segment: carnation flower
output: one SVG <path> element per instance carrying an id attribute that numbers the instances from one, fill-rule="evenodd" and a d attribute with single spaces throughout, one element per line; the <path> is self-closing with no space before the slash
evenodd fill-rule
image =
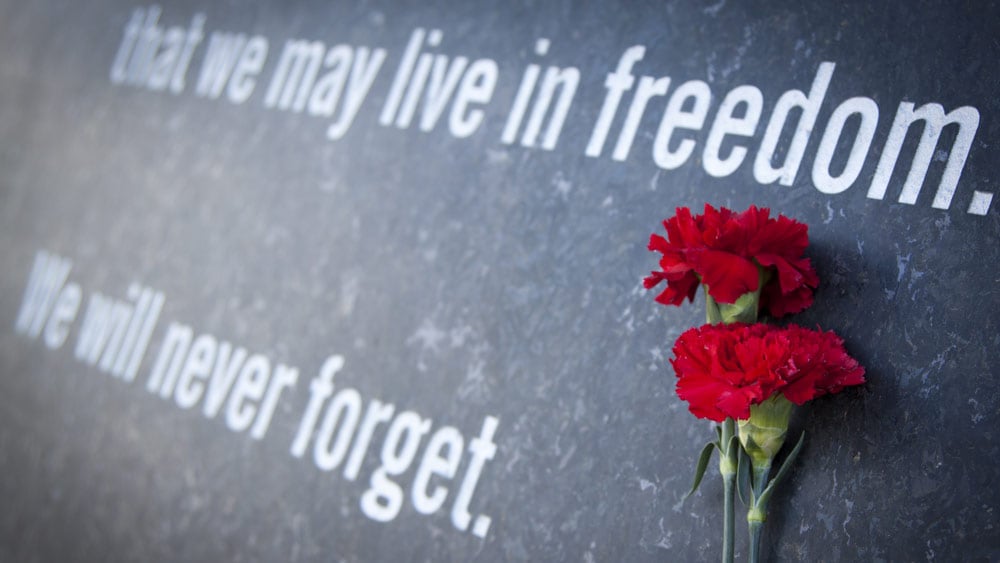
<path id="1" fill-rule="evenodd" d="M 747 325 L 738 323 L 729 325 L 706 325 L 688 330 L 678 338 L 673 348 L 674 357 L 671 361 L 677 375 L 677 393 L 680 398 L 689 403 L 689 409 L 695 416 L 720 422 L 728 418 L 749 419 L 752 405 L 759 405 L 777 393 L 798 406 L 824 394 L 840 392 L 846 386 L 864 383 L 864 369 L 844 351 L 842 340 L 835 333 L 805 329 L 794 325 L 783 328 L 761 324 Z"/>
<path id="2" fill-rule="evenodd" d="M 775 487 L 791 469 L 804 443 L 805 431 L 772 478 L 770 473 L 775 457 L 784 445 L 793 408 L 819 396 L 864 383 L 865 369 L 846 353 L 842 340 L 833 333 L 790 326 L 783 328 L 756 323 L 762 311 L 778 317 L 803 310 L 811 305 L 818 278 L 808 258 L 803 256 L 808 243 L 808 226 L 783 216 L 771 219 L 769 209 L 752 207 L 741 213 L 706 205 L 704 214 L 693 216 L 688 208 L 678 208 L 675 215 L 663 222 L 668 237 L 652 234 L 648 248 L 661 254 L 659 268 L 643 280 L 647 290 L 667 282 L 656 300 L 665 305 L 678 305 L 693 298 L 699 287 L 704 285 L 707 325 L 684 332 L 675 342 L 671 362 L 677 376 L 677 393 L 695 416 L 717 421 L 717 439 L 702 447 L 689 496 L 698 488 L 714 450 L 719 452 L 719 471 L 724 485 L 722 561 L 732 563 L 734 555 L 733 508 L 737 480 L 747 511 L 751 563 L 759 561 L 762 528 Z"/>
<path id="3" fill-rule="evenodd" d="M 666 281 L 666 287 L 655 299 L 664 305 L 680 305 L 685 298 L 692 300 L 699 285 L 704 284 L 710 296 L 720 303 L 732 304 L 746 294 L 759 295 L 759 310 L 767 310 L 774 318 L 801 311 L 811 305 L 819 277 L 803 254 L 808 244 L 808 226 L 781 215 L 771 219 L 769 209 L 752 206 L 744 212 L 736 213 L 724 207 L 717 209 L 706 203 L 704 214 L 693 216 L 688 208 L 678 208 L 675 215 L 663 222 L 668 238 L 651 234 L 648 249 L 662 254 L 659 271 L 654 271 L 644 279 L 644 287 L 650 289 Z"/>

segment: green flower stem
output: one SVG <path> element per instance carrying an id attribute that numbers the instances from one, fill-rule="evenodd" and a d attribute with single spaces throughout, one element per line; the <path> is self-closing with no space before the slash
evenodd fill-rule
<path id="1" fill-rule="evenodd" d="M 730 563 L 734 562 L 735 524 L 735 516 L 734 503 L 738 456 L 738 440 L 734 439 L 736 437 L 735 422 L 732 418 L 727 418 L 722 424 L 720 444 L 720 457 L 719 468 L 723 479 L 724 489 L 723 551 L 722 559 L 723 563 Z"/>
<path id="2" fill-rule="evenodd" d="M 770 460 L 766 460 L 766 463 L 758 464 L 758 462 L 752 459 L 753 473 L 753 487 L 754 499 L 759 499 L 765 490 L 771 467 Z M 752 506 L 750 510 L 754 510 Z M 763 517 L 760 521 L 764 521 Z"/>
<path id="3" fill-rule="evenodd" d="M 722 423 L 719 447 L 720 453 L 719 466 L 724 488 L 723 552 L 722 559 L 723 563 L 730 563 L 734 562 L 735 528 L 735 510 L 734 503 L 740 447 L 736 430 L 736 423 L 734 419 L 728 418 Z M 756 322 L 760 288 L 756 292 L 748 294 L 736 304 L 719 304 L 709 293 L 709 288 L 703 284 L 706 303 L 706 321 L 710 324 L 729 324 L 735 322 Z"/>
<path id="4" fill-rule="evenodd" d="M 761 531 L 767 515 L 768 505 L 776 487 L 791 469 L 804 443 L 805 433 L 803 433 L 796 444 L 772 479 L 768 482 L 773 457 L 757 458 L 751 455 L 754 478 L 753 490 L 747 515 L 747 519 L 750 537 L 750 563 L 758 563 L 760 555 Z"/>
<path id="5" fill-rule="evenodd" d="M 767 513 L 767 506 L 777 480 L 782 473 L 780 470 L 773 483 L 768 483 L 773 461 L 785 441 L 790 417 L 795 405 L 779 393 L 759 404 L 751 406 L 749 419 L 739 421 L 739 439 L 751 462 L 752 472 L 752 484 L 747 516 L 750 538 L 750 561 L 758 562 L 762 529 Z"/>
<path id="6" fill-rule="evenodd" d="M 747 514 L 747 519 L 750 538 L 750 550 L 749 559 L 751 563 L 758 563 L 760 555 L 760 546 L 763 525 L 766 520 L 767 510 L 767 499 L 761 499 L 763 493 L 766 488 L 771 466 L 771 459 L 761 460 L 751 458 L 753 471 L 753 492 Z"/>
<path id="7" fill-rule="evenodd" d="M 735 525 L 734 512 L 734 495 L 736 477 L 734 473 L 730 475 L 723 475 L 724 487 L 724 511 L 723 534 L 723 550 L 722 559 L 723 563 L 733 563 L 734 559 L 734 550 L 735 536 L 734 529 Z"/>
<path id="8" fill-rule="evenodd" d="M 760 559 L 760 542 L 763 525 L 763 521 L 753 520 L 749 520 L 750 515 L 748 512 L 748 522 L 750 537 L 750 546 L 749 559 L 750 563 L 759 563 Z"/>

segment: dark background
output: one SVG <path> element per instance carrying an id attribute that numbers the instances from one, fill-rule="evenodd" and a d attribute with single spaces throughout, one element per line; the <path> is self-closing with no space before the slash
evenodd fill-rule
<path id="1" fill-rule="evenodd" d="M 676 206 L 765 206 L 810 224 L 810 255 L 822 279 L 815 305 L 792 320 L 837 331 L 868 372 L 869 383 L 801 408 L 792 426 L 810 433 L 795 471 L 774 499 L 763 551 L 769 560 L 997 560 L 1000 556 L 998 344 L 1000 216 L 995 205 L 985 217 L 965 213 L 974 190 L 997 190 L 999 20 L 993 3 L 897 2 L 833 6 L 770 2 L 671 3 L 463 2 L 407 7 L 378 2 L 168 4 L 160 24 L 186 26 L 198 10 L 207 14 L 206 28 L 264 34 L 272 46 L 264 86 L 286 38 L 386 47 L 389 55 L 351 131 L 338 142 L 325 139 L 326 120 L 263 109 L 263 86 L 242 106 L 194 97 L 197 55 L 181 96 L 115 85 L 106 78 L 133 5 L 126 2 L 2 2 L 0 8 L 0 556 L 4 560 L 574 560 L 578 561 L 709 560 L 718 557 L 721 487 L 713 466 L 700 493 L 680 506 L 699 448 L 712 434 L 710 424 L 694 419 L 674 394 L 669 348 L 679 333 L 703 320 L 703 303 L 664 309 L 639 284 L 657 259 L 645 249 L 649 234 Z M 337 351 L 348 358 L 338 383 L 476 435 L 485 415 L 498 415 L 497 456 L 485 469 L 471 508 L 494 518 L 486 540 L 453 529 L 447 511 L 421 516 L 408 504 L 390 524 L 368 520 L 357 506 L 374 458 L 354 483 L 287 455 L 310 380 L 326 356 Z M 703 79 L 713 88 L 712 117 L 723 94 L 739 84 L 755 84 L 764 92 L 764 112 L 746 162 L 729 178 L 710 178 L 696 161 L 709 130 L 705 125 L 693 160 L 674 171 L 659 171 L 649 153 L 665 99 L 653 100 L 626 163 L 608 158 L 630 95 L 624 100 L 601 159 L 582 154 L 604 96 L 603 81 L 625 49 L 637 43 L 648 49 L 634 72 L 685 80 Z M 166 306 L 136 383 L 128 385 L 73 360 L 71 340 L 57 352 L 12 330 L 34 254 L 41 248 L 73 259 L 72 278 L 86 291 L 122 296 L 132 280 L 165 292 Z M 295 395 L 282 403 L 266 438 L 259 442 L 145 392 L 143 386 L 168 320 L 177 320 L 301 368 Z M 788 89 L 808 89 L 822 60 L 838 64 L 817 123 L 849 96 L 871 96 L 882 110 L 873 147 L 857 184 L 833 197 L 814 190 L 809 174 L 821 131 L 814 132 L 794 186 L 760 185 L 752 177 L 752 161 L 775 100 Z M 443 53 L 496 59 L 501 76 L 484 125 L 468 139 L 455 139 L 441 126 L 429 133 L 378 126 L 377 116 L 411 29 L 440 27 Z M 916 206 L 895 203 L 903 180 L 897 173 L 883 202 L 864 196 L 900 101 L 977 107 L 982 120 L 950 210 L 929 207 L 942 165 L 937 162 Z M 544 63 L 579 67 L 582 79 L 558 146 L 551 152 L 498 140 L 521 74 L 539 37 L 553 41 Z M 907 169 L 917 136 L 910 135 L 897 169 Z M 436 347 L 420 338 L 422 327 L 446 334 Z M 738 524 L 737 553 L 745 558 L 744 525 Z"/>

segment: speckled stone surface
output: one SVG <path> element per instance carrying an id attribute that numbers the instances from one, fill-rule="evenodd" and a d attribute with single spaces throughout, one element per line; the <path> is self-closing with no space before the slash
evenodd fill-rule
<path id="1" fill-rule="evenodd" d="M 386 63 L 344 139 L 327 140 L 329 120 L 263 108 L 263 84 L 243 105 L 113 84 L 107 76 L 134 4 L 126 2 L 0 2 L 0 517 L 0 560 L 698 561 L 718 558 L 722 484 L 711 471 L 699 493 L 681 505 L 700 446 L 712 435 L 711 424 L 694 419 L 674 394 L 669 348 L 676 335 L 703 320 L 703 302 L 672 309 L 657 305 L 639 282 L 657 261 L 645 248 L 649 235 L 676 206 L 766 206 L 810 224 L 810 255 L 822 279 L 815 306 L 791 320 L 836 331 L 868 370 L 868 384 L 799 409 L 792 424 L 809 435 L 795 470 L 773 501 L 762 550 L 769 561 L 995 561 L 1000 559 L 1000 369 L 996 360 L 1000 339 L 1000 204 L 967 212 L 998 189 L 1000 126 L 998 9 L 988 2 L 772 3 L 450 2 L 404 8 L 387 2 L 168 3 L 160 22 L 186 26 L 200 10 L 206 29 L 264 35 L 273 49 L 260 81 L 265 84 L 286 38 L 386 48 Z M 313 375 L 332 352 L 348 360 L 336 383 L 475 435 L 487 415 L 497 416 L 496 455 L 485 467 L 470 508 L 493 519 L 485 539 L 454 528 L 446 510 L 420 515 L 408 501 L 391 523 L 372 521 L 358 506 L 378 456 L 371 452 L 356 482 L 288 455 Z M 166 304 L 136 382 L 130 385 L 75 360 L 70 342 L 56 351 L 14 330 L 26 281 L 39 249 L 73 260 L 71 278 L 88 293 L 123 296 L 132 281 L 163 291 Z M 143 384 L 169 322 L 179 321 L 300 368 L 299 384 L 280 403 L 266 437 L 258 441 L 147 392 Z M 496 60 L 500 78 L 481 127 L 464 139 L 443 128 L 381 127 L 377 120 L 410 33 L 417 27 L 442 30 L 437 53 Z M 898 203 L 905 176 L 897 170 L 882 201 L 865 197 L 900 102 L 976 108 L 981 118 L 951 205 L 946 211 L 931 206 L 957 128 L 945 128 L 916 204 Z M 792 185 L 755 181 L 752 162 L 777 99 L 791 88 L 807 92 L 824 60 L 837 65 Z M 578 68 L 580 83 L 554 150 L 503 143 L 500 137 L 522 73 L 530 63 Z M 854 185 L 837 195 L 818 192 L 810 175 L 823 128 L 839 103 L 857 95 L 873 99 L 880 111 L 870 152 Z M 624 96 L 602 157 L 583 154 L 606 93 L 604 79 L 633 44 L 647 47 L 633 73 L 672 79 L 668 96 L 651 99 L 627 160 L 609 157 L 634 90 Z M 761 89 L 764 109 L 745 161 L 731 176 L 712 178 L 701 165 L 702 148 L 723 95 L 743 83 Z M 713 92 L 705 128 L 682 135 L 697 142 L 694 155 L 676 170 L 661 169 L 650 155 L 660 119 L 673 88 L 691 79 L 704 81 Z M 909 167 L 919 136 L 912 131 L 903 146 L 899 170 Z M 539 38 L 551 41 L 545 57 L 532 54 Z M 737 556 L 746 558 L 746 540 L 739 525 Z M 787 152 L 790 129 L 777 149 Z M 413 483 L 413 466 L 399 481 Z"/>

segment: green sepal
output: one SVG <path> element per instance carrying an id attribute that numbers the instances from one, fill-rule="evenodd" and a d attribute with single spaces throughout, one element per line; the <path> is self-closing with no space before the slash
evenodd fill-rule
<path id="1" fill-rule="evenodd" d="M 757 501 L 757 505 L 762 507 L 765 510 L 770 497 L 773 493 L 775 487 L 784 477 L 790 470 L 804 443 L 805 435 L 803 431 L 796 445 L 786 458 L 778 472 L 770 482 Z"/>
<path id="2" fill-rule="evenodd" d="M 708 442 L 703 448 L 700 454 L 696 467 L 693 483 L 689 492 L 683 497 L 682 502 L 684 501 L 696 491 L 702 480 L 710 460 L 713 449 L 718 447 L 716 442 Z"/>
<path id="3" fill-rule="evenodd" d="M 751 462 L 750 458 L 742 448 L 740 448 L 739 455 L 737 475 L 737 489 L 741 502 L 746 506 L 750 506 L 754 500 L 753 495 L 753 487 L 751 467 Z"/>
<path id="4" fill-rule="evenodd" d="M 753 292 L 749 292 L 742 295 L 732 304 L 723 303 L 718 305 L 719 313 L 724 324 L 730 324 L 738 322 L 751 324 L 757 321 L 760 296 L 760 290 Z"/>
<path id="5" fill-rule="evenodd" d="M 703 284 L 702 287 L 704 288 L 706 304 L 706 320 L 708 324 L 716 325 L 723 322 L 723 320 L 719 305 L 714 298 L 710 295 L 708 286 Z"/>
<path id="6" fill-rule="evenodd" d="M 761 294 L 764 286 L 771 277 L 770 269 L 756 263 L 758 275 L 758 286 L 756 290 L 748 292 L 742 295 L 733 303 L 718 303 L 709 293 L 709 288 L 706 284 L 702 284 L 705 291 L 706 303 L 706 317 L 709 324 L 721 324 L 743 323 L 752 324 L 757 322 L 759 313 Z"/>
<path id="7" fill-rule="evenodd" d="M 727 444 L 720 460 L 720 472 L 724 475 L 736 475 L 738 470 L 738 454 L 740 450 L 740 443 L 737 435 L 732 435 Z M 723 464 L 727 465 L 727 469 L 732 468 L 729 470 L 723 470 Z"/>

